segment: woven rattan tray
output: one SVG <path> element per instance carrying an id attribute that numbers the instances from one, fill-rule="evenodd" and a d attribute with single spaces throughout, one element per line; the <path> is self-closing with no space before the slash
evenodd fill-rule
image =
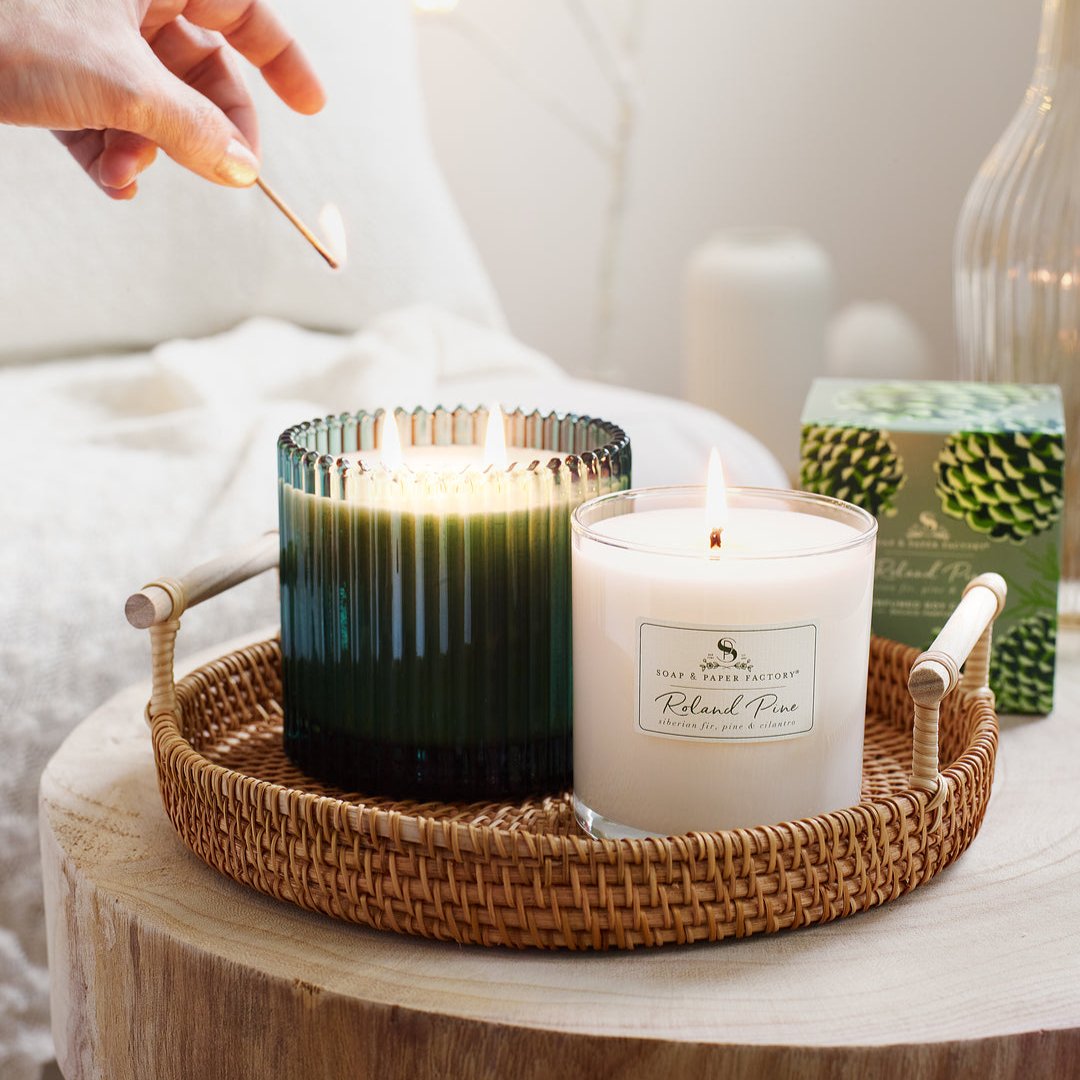
<path id="1" fill-rule="evenodd" d="M 514 805 L 456 805 L 391 802 L 326 787 L 296 769 L 281 749 L 280 644 L 274 638 L 225 655 L 172 684 L 173 645 L 182 609 L 274 563 L 270 541 L 242 556 L 206 565 L 182 581 L 164 580 L 128 601 L 129 619 L 153 627 L 155 692 L 148 711 L 163 804 L 181 839 L 206 863 L 244 885 L 308 909 L 376 928 L 455 942 L 518 947 L 604 949 L 716 940 L 823 923 L 882 904 L 927 881 L 966 850 L 980 826 L 992 784 L 998 724 L 986 682 L 991 621 L 1003 602 L 1003 583 L 992 574 L 976 581 L 928 654 L 878 638 L 871 645 L 862 800 L 857 806 L 808 819 L 766 827 L 643 840 L 594 840 L 580 832 L 567 793 Z M 941 699 L 959 680 L 959 665 L 971 654 L 960 688 Z"/>

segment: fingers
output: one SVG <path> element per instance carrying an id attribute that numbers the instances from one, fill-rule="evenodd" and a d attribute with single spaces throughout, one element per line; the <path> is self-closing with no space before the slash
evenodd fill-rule
<path id="1" fill-rule="evenodd" d="M 229 44 L 260 70 L 267 83 L 282 100 L 296 111 L 308 114 L 318 112 L 325 103 L 325 92 L 312 66 L 300 48 L 265 0 L 188 0 L 183 15 L 190 22 L 207 29 L 220 31 Z"/>
<path id="2" fill-rule="evenodd" d="M 113 188 L 103 187 L 102 189 L 109 198 L 119 201 L 128 201 L 134 198 L 138 191 L 138 186 L 135 181 L 122 188 Z"/>
<path id="3" fill-rule="evenodd" d="M 154 42 L 165 35 L 166 53 L 178 71 L 199 85 L 189 85 L 152 52 L 150 46 L 141 42 L 146 54 L 141 58 L 135 82 L 141 91 L 126 102 L 114 126 L 137 133 L 156 144 L 180 164 L 210 180 L 232 186 L 250 186 L 258 176 L 259 163 L 240 124 L 255 138 L 254 114 L 247 93 L 220 46 L 212 40 L 183 40 L 195 29 L 176 22 L 163 29 Z M 209 95 L 218 95 L 221 105 Z"/>
<path id="4" fill-rule="evenodd" d="M 139 175 L 152 164 L 156 157 L 157 148 L 153 143 L 139 135 L 108 129 L 104 134 L 104 147 L 97 163 L 97 176 L 100 183 L 105 189 L 124 190 L 131 186 Z"/>
<path id="5" fill-rule="evenodd" d="M 180 18 L 165 25 L 149 42 L 154 53 L 172 74 L 213 102 L 230 120 L 250 147 L 257 152 L 259 144 L 257 117 L 250 95 L 230 51 L 219 34 L 199 28 Z"/>
<path id="6" fill-rule="evenodd" d="M 144 20 L 132 47 L 118 48 L 110 70 L 118 77 L 101 80 L 94 108 L 81 110 L 88 115 L 56 116 L 51 126 L 73 128 L 60 137 L 90 176 L 112 198 L 130 198 L 135 194 L 138 174 L 152 162 L 157 145 L 176 161 L 207 179 L 234 186 L 249 186 L 258 178 L 258 130 L 254 106 L 226 43 L 258 67 L 269 85 L 291 108 L 308 113 L 320 110 L 326 97 L 310 63 L 264 0 L 152 0 L 144 6 Z"/>
<path id="7" fill-rule="evenodd" d="M 54 133 L 97 185 L 111 198 L 121 200 L 132 199 L 137 192 L 137 176 L 153 162 L 156 155 L 156 147 L 146 139 L 132 133 L 108 129 L 104 131 L 90 129 L 81 131 L 58 131 Z"/>
<path id="8" fill-rule="evenodd" d="M 254 106 L 225 42 L 259 68 L 270 87 L 291 107 L 306 114 L 318 111 L 326 101 L 324 91 L 308 60 L 264 0 L 159 0 L 148 7 L 142 30 L 150 49 L 168 71 L 170 78 L 153 80 L 154 89 L 140 105 L 136 122 L 122 125 L 155 141 L 176 161 L 217 182 L 239 186 L 251 185 L 258 176 L 258 130 Z"/>

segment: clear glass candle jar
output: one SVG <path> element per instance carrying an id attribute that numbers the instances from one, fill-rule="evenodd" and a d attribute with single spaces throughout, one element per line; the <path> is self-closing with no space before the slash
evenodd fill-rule
<path id="1" fill-rule="evenodd" d="M 719 549 L 711 548 L 704 487 L 646 489 L 613 494 L 583 504 L 573 514 L 574 711 L 575 808 L 580 823 L 593 835 L 611 837 L 662 835 L 771 824 L 854 805 L 859 802 L 876 530 L 874 517 L 850 503 L 807 493 L 747 488 L 728 490 L 729 516 Z"/>
<path id="2" fill-rule="evenodd" d="M 456 800 L 493 799 L 564 790 L 571 781 L 570 512 L 583 500 L 629 486 L 630 444 L 622 430 L 606 422 L 570 415 L 513 412 L 504 419 L 510 466 L 481 466 L 487 410 L 439 410 L 395 414 L 358 412 L 297 425 L 279 439 L 282 639 L 286 752 L 304 769 L 351 791 L 405 798 Z M 396 423 L 405 456 L 399 468 L 386 468 L 378 450 L 388 423 Z"/>

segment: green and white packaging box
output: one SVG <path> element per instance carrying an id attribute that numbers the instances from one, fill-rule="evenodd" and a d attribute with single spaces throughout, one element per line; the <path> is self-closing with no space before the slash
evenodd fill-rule
<path id="1" fill-rule="evenodd" d="M 926 649 L 956 605 L 969 578 L 985 571 L 1001 572 L 1010 587 L 1007 605 L 995 627 L 991 680 L 1000 712 L 1043 714 L 1052 710 L 1063 501 L 1064 421 L 1061 394 L 1057 386 L 944 382 L 891 382 L 822 378 L 813 383 L 802 416 L 800 483 L 802 488 L 850 501 L 874 513 L 879 523 L 873 616 L 874 633 Z"/>

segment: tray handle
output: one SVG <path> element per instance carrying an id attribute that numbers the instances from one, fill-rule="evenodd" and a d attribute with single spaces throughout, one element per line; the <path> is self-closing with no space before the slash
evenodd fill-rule
<path id="1" fill-rule="evenodd" d="M 993 701 L 993 694 L 989 687 L 989 669 L 993 623 L 1005 606 L 1007 588 L 1005 580 L 997 573 L 986 573 L 974 578 L 965 588 L 961 600 L 930 648 L 918 656 L 909 673 L 908 688 L 914 704 L 912 786 L 933 795 L 927 808 L 936 808 L 945 799 L 946 787 L 939 769 L 938 728 L 941 700 L 959 684 L 964 691 L 974 693 Z"/>
<path id="2" fill-rule="evenodd" d="M 150 630 L 152 657 L 152 694 L 148 712 L 149 721 L 164 712 L 175 713 L 176 706 L 174 672 L 175 639 L 183 611 L 279 564 L 279 538 L 276 530 L 272 530 L 245 546 L 226 553 L 196 567 L 180 578 L 161 578 L 128 597 L 125 606 L 125 615 L 133 628 Z"/>

